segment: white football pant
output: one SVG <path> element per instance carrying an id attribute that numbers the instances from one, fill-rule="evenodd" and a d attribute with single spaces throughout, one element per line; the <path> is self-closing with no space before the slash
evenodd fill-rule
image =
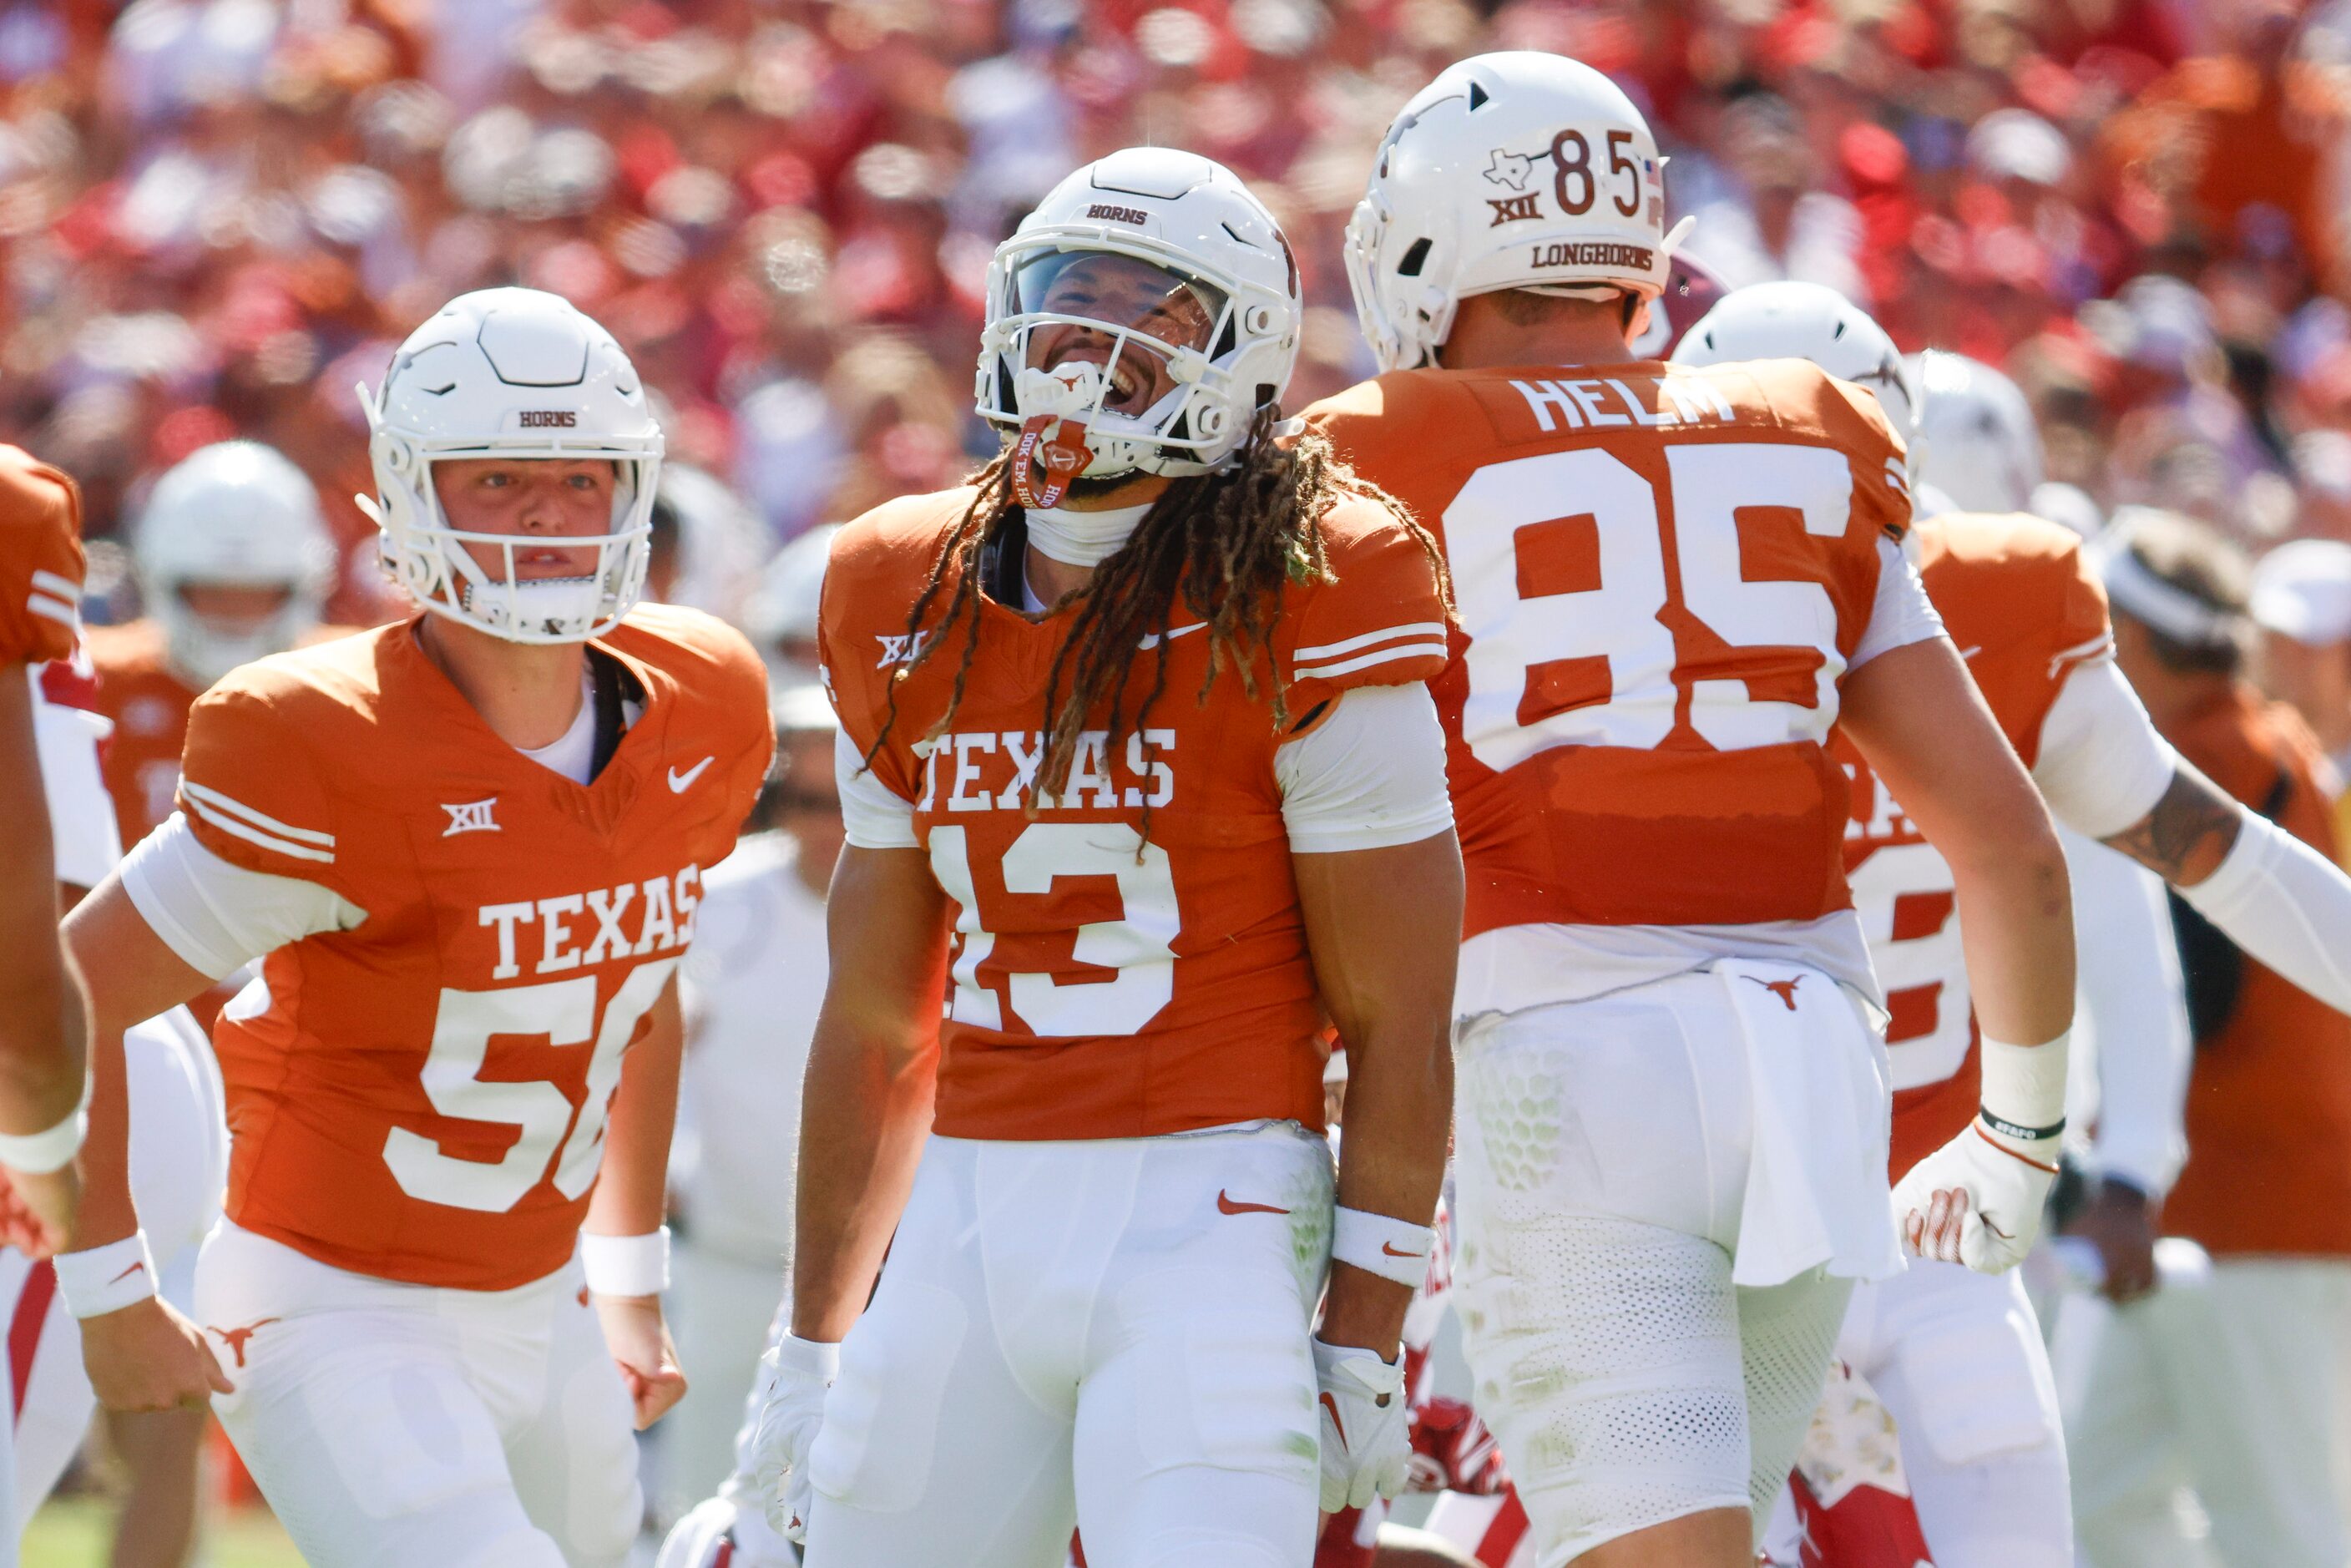
<path id="1" fill-rule="evenodd" d="M 2351 1325 L 2351 1260 L 2219 1257 L 2207 1283 L 2172 1287 L 2111 1312 L 2090 1354 L 2080 1400 L 2065 1400 L 2081 1561 L 2094 1568 L 2166 1568 L 2218 1558 L 2231 1568 L 2339 1568 L 2351 1559 L 2340 1473 L 2346 1436 L 2344 1336 Z M 2183 1537 L 2172 1498 L 2182 1484 L 2192 1488 L 2211 1524 L 2209 1547 Z M 2070 1389 L 2075 1369 L 2059 1368 Z"/>
<path id="2" fill-rule="evenodd" d="M 810 1461 L 814 1497 L 805 1553 L 809 1568 L 1035 1568 L 1062 1563 L 1075 1524 L 1094 1568 L 1309 1568 L 1318 1529 L 1319 1426 L 1309 1332 L 1329 1252 L 1333 1170 L 1326 1145 L 1292 1123 L 1139 1140 L 1027 1143 L 930 1138 L 872 1302 L 847 1337 Z"/>
<path id="3" fill-rule="evenodd" d="M 437 1289 L 374 1279 L 331 1267 L 224 1220 L 204 1247 L 196 1274 L 196 1320 L 213 1337 L 235 1393 L 214 1397 L 214 1407 L 255 1479 L 308 1563 L 321 1568 L 612 1568 L 624 1562 L 643 1520 L 631 1406 L 575 1263 L 531 1284 L 500 1292 Z"/>
<path id="4" fill-rule="evenodd" d="M 1877 1270 L 1893 1266 L 1881 1046 L 1824 975 L 1806 972 L 1805 1009 L 1776 1044 L 1786 1053 L 1807 1052 L 1870 1092 L 1834 1096 L 1844 1123 L 1794 1140 L 1758 1124 L 1757 1056 L 1721 975 L 1699 971 L 1595 998 L 1470 1019 L 1457 1035 L 1456 1295 L 1479 1412 L 1498 1438 L 1527 1511 L 1539 1568 L 1554 1568 L 1624 1534 L 1705 1510 L 1753 1510 L 1760 1533 L 1815 1407 L 1853 1281 L 1817 1265 L 1750 1288 L 1733 1283 L 1734 1261 L 1747 1246 L 1787 1258 L 1813 1219 L 1810 1194 L 1837 1190 L 1866 1199 Z M 1777 1168 L 1779 1195 L 1748 1191 L 1758 1145 L 1836 1151 L 1837 1170 Z"/>
<path id="5" fill-rule="evenodd" d="M 131 1123 L 131 1174 L 133 1199 L 158 1269 L 160 1294 L 183 1312 L 191 1310 L 197 1249 L 218 1215 L 227 1161 L 223 1093 L 215 1061 L 193 1018 L 176 1009 L 125 1030 L 125 1062 Z M 0 1249 L 0 1311 L 13 1421 L 1 1427 L 0 1504 L 13 1505 L 13 1521 L 0 1519 L 0 1568 L 14 1568 L 18 1534 L 57 1484 L 82 1446 L 97 1405 L 84 1368 L 78 1327 L 57 1292 L 53 1267 Z"/>
<path id="6" fill-rule="evenodd" d="M 1913 1259 L 1904 1275 L 1856 1288 L 1834 1354 L 1865 1377 L 1897 1426 L 1902 1464 L 1919 1523 L 1938 1568 L 2073 1568 L 2073 1528 L 2065 1448 L 2054 1386 L 2041 1331 L 2018 1274 L 1985 1275 L 1956 1264 Z M 1797 1562 L 1797 1524 L 1791 1500 L 1783 1490 L 1767 1538 L 1772 1562 Z"/>

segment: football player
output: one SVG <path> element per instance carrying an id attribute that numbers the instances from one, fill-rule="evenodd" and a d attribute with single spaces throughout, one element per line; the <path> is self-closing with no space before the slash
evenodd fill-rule
<path id="1" fill-rule="evenodd" d="M 154 1409 L 207 1397 L 307 1561 L 326 1564 L 614 1564 L 625 1558 L 643 1514 L 630 1426 L 654 1420 L 684 1390 L 662 1322 L 664 1168 L 674 1113 L 680 1041 L 674 973 L 693 936 L 701 869 L 726 854 L 765 773 L 771 744 L 760 663 L 741 637 L 698 612 L 638 606 L 663 438 L 636 371 L 607 332 L 559 298 L 501 288 L 461 296 L 409 336 L 366 405 L 384 556 L 421 613 L 398 624 L 245 665 L 192 709 L 176 812 L 68 921 L 68 942 L 91 976 L 99 1071 L 89 1181 L 80 1215 L 84 1359 L 102 1403 Z M 256 957 L 263 969 L 215 1029 L 233 1130 L 227 1210 L 199 1261 L 193 1322 L 155 1299 L 147 1244 L 124 1186 L 119 1032 Z"/>
<path id="2" fill-rule="evenodd" d="M 1938 1186 L 1977 1195 L 1964 1214 L 1946 1197 L 1910 1223 L 1908 1243 L 2005 1266 L 2029 1248 L 2056 1163 L 2074 979 L 2064 861 L 2046 811 L 1977 695 L 1899 546 L 1911 517 L 1902 445 L 1873 397 L 1801 361 L 1697 371 L 1635 359 L 1629 346 L 1669 271 L 1659 159 L 1649 128 L 1621 89 L 1580 62 L 1530 52 L 1475 57 L 1441 73 L 1394 120 L 1348 234 L 1349 277 L 1382 376 L 1307 412 L 1306 423 L 1441 536 L 1461 607 L 1451 662 L 1437 682 L 1471 891 L 1455 1012 L 1460 1090 L 1457 1292 L 1479 1411 L 1498 1436 L 1531 1524 L 1537 1561 L 1745 1567 L 1814 1406 L 1852 1284 L 1900 1269 L 1885 1170 L 1887 1087 L 1873 1008 L 1883 1006 L 1841 863 L 1848 791 L 1829 744 L 1839 719 L 1950 860 L 1985 1027 L 1982 1122 L 1929 1158 Z"/>
<path id="3" fill-rule="evenodd" d="M 1792 355 L 1876 389 L 1897 430 L 1941 402 L 1912 454 L 1921 497 L 1959 489 L 2001 510 L 1923 517 L 1911 538 L 1924 582 L 1989 706 L 2062 822 L 2146 864 L 2241 947 L 2338 1010 L 2351 1009 L 2351 879 L 2276 824 L 2240 806 L 2164 741 L 2120 671 L 2099 570 L 2071 530 L 2022 513 L 2043 468 L 2038 434 L 2006 378 L 1953 354 L 1928 353 L 1917 402 L 1885 334 L 1864 314 L 1823 286 L 1781 282 L 1733 292 L 1681 342 L 1676 361 L 1701 365 Z M 1907 1440 L 1903 1459 L 1928 1541 L 1940 1566 L 2070 1564 L 2074 1542 L 2061 1425 L 2042 1339 L 2019 1281 L 1982 1279 L 1948 1257 L 1923 1259 L 1896 1279 L 1856 1291 L 1838 1357 L 1872 1384 Z M 1980 1056 L 1949 871 L 1857 753 L 1839 740 L 1855 789 L 1847 867 L 1894 1019 L 1888 1033 L 1896 1094 L 1893 1173 L 1897 1197 L 1923 1202 L 1907 1173 L 1969 1123 L 1977 1103 Z M 2178 1159 L 2160 1153 L 2105 1166 L 2092 1199 L 2113 1295 L 2125 1301 L 2153 1287 L 2154 1206 Z M 2101 925 L 2136 922 L 2138 989 L 2159 999 L 2174 986 L 2170 935 L 2126 888 L 2099 910 Z M 2099 1017 L 2101 1052 L 2132 1049 L 2131 1035 L 2162 1024 Z M 1946 487 L 1945 458 L 1960 471 Z"/>
<path id="4" fill-rule="evenodd" d="M 219 1212 L 227 1149 L 218 1070 L 198 1024 L 185 1011 L 176 1009 L 125 1031 L 126 1084 L 138 1134 L 131 1155 L 131 1178 L 141 1212 L 148 1218 L 162 1294 L 183 1311 L 191 1309 L 196 1249 Z M 67 1307 L 57 1266 L 12 1249 L 0 1252 L 0 1321 L 9 1324 L 5 1354 L 15 1402 L 14 1423 L 0 1425 L 0 1448 L 13 1472 L 13 1497 L 0 1493 L 17 1524 L 28 1520 L 60 1479 L 89 1431 L 96 1399 L 82 1365 L 76 1319 Z M 114 810 L 100 778 L 100 755 L 109 722 L 94 709 L 96 685 L 85 648 L 69 658 L 40 665 L 35 684 L 35 725 L 61 904 L 70 910 L 121 858 Z M 108 1436 L 127 1473 L 128 1490 L 116 1527 L 117 1561 L 182 1563 L 194 1535 L 204 1410 L 113 1414 Z M 14 1544 L 17 1530 L 0 1527 L 0 1539 Z"/>
<path id="5" fill-rule="evenodd" d="M 1407 1464 L 1398 1339 L 1411 1289 L 1425 1272 L 1451 1099 L 1445 1024 L 1461 889 L 1429 677 L 1441 666 L 1448 612 L 1432 541 L 1332 465 L 1322 440 L 1274 438 L 1301 321 L 1297 268 L 1271 215 L 1228 171 L 1194 154 L 1160 149 L 1119 152 L 1065 179 L 996 253 L 976 399 L 1008 445 L 969 486 L 878 507 L 838 536 L 825 581 L 820 640 L 841 718 L 845 849 L 829 903 L 832 966 L 805 1087 L 789 1336 L 779 1344 L 756 1447 L 779 1522 L 800 1517 L 814 1568 L 1057 1562 L 1077 1522 L 1095 1568 L 1180 1563 L 1306 1568 L 1322 1509 L 1396 1492 Z M 1351 1044 L 1350 1122 L 1338 1184 L 1320 1131 L 1325 1016 Z M 1319 1333 L 1309 1325 L 1335 1257 Z"/>
<path id="6" fill-rule="evenodd" d="M 80 983 L 55 933 L 58 910 L 52 838 L 36 738 L 36 668 L 70 654 L 76 646 L 83 570 L 79 492 L 70 478 L 15 447 L 0 445 L 0 1160 L 14 1197 L 0 1214 L 0 1240 L 42 1254 L 65 1239 L 78 1194 L 78 1154 L 86 1126 L 86 1009 Z"/>
<path id="7" fill-rule="evenodd" d="M 316 632 L 335 571 L 335 549 L 309 478 L 275 449 L 248 440 L 201 447 L 158 478 L 132 535 L 133 561 L 146 614 L 129 624 L 91 629 L 86 640 L 99 677 L 98 708 L 114 727 L 103 758 L 123 844 L 134 844 L 172 814 L 189 709 L 198 695 L 237 666 L 295 646 Z"/>

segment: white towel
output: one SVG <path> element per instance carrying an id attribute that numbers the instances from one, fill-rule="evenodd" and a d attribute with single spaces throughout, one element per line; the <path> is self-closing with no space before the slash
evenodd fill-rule
<path id="1" fill-rule="evenodd" d="M 1863 1022 L 1854 1003 L 1824 972 L 1782 962 L 1724 959 L 1709 971 L 1723 984 L 1745 1039 L 1752 1106 L 1751 1148 L 1732 1279 L 1740 1287 L 1776 1285 L 1820 1267 L 1832 1275 L 1866 1281 L 1891 1277 L 1905 1266 L 1891 1211 L 1887 1168 L 1892 1097 L 1882 1041 Z"/>

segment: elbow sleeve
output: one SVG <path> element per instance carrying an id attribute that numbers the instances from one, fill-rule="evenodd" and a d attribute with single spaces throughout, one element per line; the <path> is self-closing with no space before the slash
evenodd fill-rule
<path id="1" fill-rule="evenodd" d="M 2179 890 L 2181 896 L 2251 956 L 2340 1012 L 2351 1013 L 2351 877 L 2319 853 L 2262 817 L 2246 811 L 2235 843 L 2216 871 L 2200 883 Z"/>

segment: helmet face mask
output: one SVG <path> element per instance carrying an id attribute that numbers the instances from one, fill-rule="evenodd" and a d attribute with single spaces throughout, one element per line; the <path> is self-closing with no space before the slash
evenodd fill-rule
<path id="1" fill-rule="evenodd" d="M 1065 179 L 998 251 L 991 264 L 974 402 L 980 415 L 1016 444 L 1016 485 L 1025 505 L 1050 505 L 1074 482 L 1143 473 L 1175 476 L 1211 472 L 1240 446 L 1259 407 L 1280 397 L 1296 358 L 1301 308 L 1295 261 L 1270 215 L 1232 174 L 1205 159 L 1163 148 L 1118 152 Z M 1028 484 L 1032 459 L 1049 470 L 1043 498 Z"/>
<path id="2" fill-rule="evenodd" d="M 236 666 L 291 647 L 316 626 L 335 571 L 335 549 L 309 480 L 280 454 L 257 443 L 235 441 L 201 448 L 159 479 L 133 533 L 133 556 L 143 602 L 163 632 L 167 663 L 188 685 L 206 688 Z"/>
<path id="3" fill-rule="evenodd" d="M 609 333 L 559 297 L 526 288 L 477 291 L 453 301 L 401 345 L 379 393 L 359 389 L 369 421 L 377 497 L 360 503 L 380 524 L 386 567 L 421 608 L 507 641 L 538 644 L 582 641 L 611 630 L 642 597 L 650 554 L 651 521 L 664 442 L 634 370 Z M 611 463 L 614 476 L 610 528 L 601 534 L 560 537 L 461 528 L 447 517 L 435 480 L 436 465 L 458 460 L 583 461 Z M 518 570 L 516 552 L 538 547 L 580 552 L 577 574 L 535 578 Z"/>

